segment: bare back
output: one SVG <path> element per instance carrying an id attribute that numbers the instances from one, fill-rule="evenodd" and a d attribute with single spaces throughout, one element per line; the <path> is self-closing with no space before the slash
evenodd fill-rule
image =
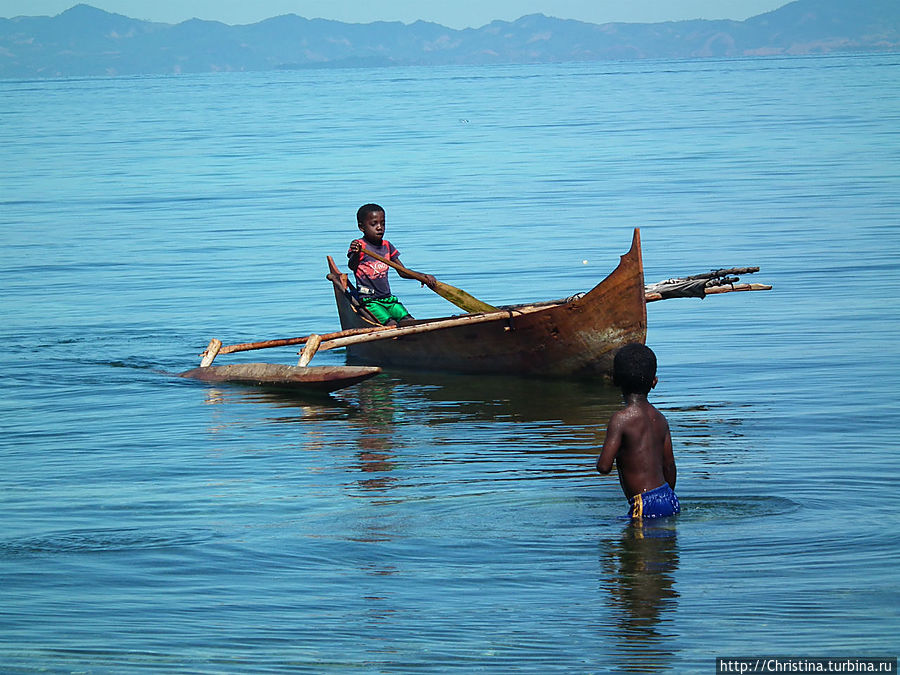
<path id="1" fill-rule="evenodd" d="M 597 470 L 602 474 L 610 473 L 614 459 L 620 482 L 627 499 L 667 483 L 674 489 L 676 478 L 676 470 L 669 427 L 666 418 L 643 396 L 636 395 L 629 398 L 628 405 L 623 409 L 614 413 L 610 420 L 605 441 L 600 456 L 597 461 Z"/>

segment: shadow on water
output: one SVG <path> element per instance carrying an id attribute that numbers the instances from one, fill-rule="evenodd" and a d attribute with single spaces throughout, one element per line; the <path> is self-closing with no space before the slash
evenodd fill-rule
<path id="1" fill-rule="evenodd" d="M 614 670 L 622 672 L 660 672 L 670 670 L 677 646 L 670 642 L 673 638 L 664 628 L 674 620 L 679 597 L 674 583 L 679 564 L 679 554 L 677 542 L 676 519 L 666 519 L 666 521 L 650 525 L 626 525 L 618 534 L 600 540 L 600 559 L 602 574 L 600 585 L 613 609 L 613 622 L 609 628 L 615 645 L 614 653 L 621 659 Z"/>

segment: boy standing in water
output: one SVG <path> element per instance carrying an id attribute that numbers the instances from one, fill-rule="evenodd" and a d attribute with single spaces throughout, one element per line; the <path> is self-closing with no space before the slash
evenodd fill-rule
<path id="1" fill-rule="evenodd" d="M 604 475 L 609 473 L 615 460 L 620 484 L 631 506 L 629 514 L 634 522 L 678 514 L 681 508 L 674 490 L 676 479 L 676 468 L 667 420 L 648 400 L 648 393 L 658 382 L 656 375 L 657 364 L 656 357 L 651 349 L 641 344 L 633 343 L 621 347 L 614 357 L 614 383 L 622 389 L 626 407 L 613 414 L 609 422 L 605 441 L 596 465 L 597 470 Z"/>
<path id="2" fill-rule="evenodd" d="M 351 242 L 348 252 L 348 265 L 355 274 L 361 304 L 382 324 L 394 323 L 413 318 L 399 300 L 391 292 L 388 276 L 389 266 L 367 255 L 365 251 L 370 250 L 380 256 L 400 264 L 399 251 L 384 238 L 385 228 L 385 210 L 378 205 L 369 203 L 360 207 L 357 213 L 358 227 L 363 234 L 362 238 Z M 424 275 L 428 286 L 433 288 L 436 282 L 432 275 Z M 398 270 L 398 274 L 403 278 L 413 278 L 402 272 Z"/>

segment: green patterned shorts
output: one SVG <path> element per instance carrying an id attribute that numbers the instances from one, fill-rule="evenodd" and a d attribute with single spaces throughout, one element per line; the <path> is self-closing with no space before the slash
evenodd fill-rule
<path id="1" fill-rule="evenodd" d="M 365 299 L 361 300 L 362 306 L 373 315 L 376 320 L 383 324 L 387 323 L 391 318 L 397 321 L 410 317 L 410 313 L 406 309 L 400 302 L 396 296 L 391 295 L 387 297 L 378 299 Z"/>

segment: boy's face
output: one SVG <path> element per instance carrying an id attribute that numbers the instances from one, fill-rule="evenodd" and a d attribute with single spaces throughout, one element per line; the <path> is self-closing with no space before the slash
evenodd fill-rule
<path id="1" fill-rule="evenodd" d="M 364 220 L 357 225 L 363 234 L 366 241 L 379 246 L 381 245 L 385 230 L 385 213 L 382 211 L 373 211 L 366 214 Z"/>

